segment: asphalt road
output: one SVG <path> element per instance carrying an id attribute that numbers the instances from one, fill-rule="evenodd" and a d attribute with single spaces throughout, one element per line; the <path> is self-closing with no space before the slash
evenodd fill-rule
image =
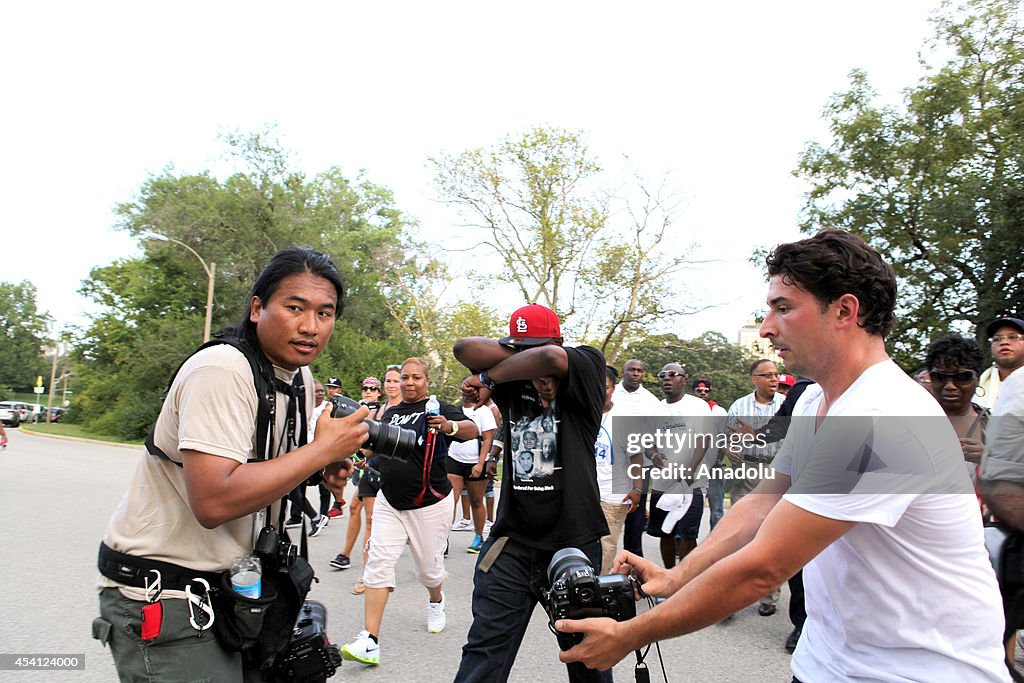
<path id="1" fill-rule="evenodd" d="M 0 671 L 0 681 L 117 681 L 110 654 L 90 637 L 90 625 L 97 612 L 95 560 L 98 546 L 108 519 L 127 486 L 138 458 L 142 456 L 139 449 L 35 436 L 10 429 L 10 445 L 0 453 L 0 559 L 0 609 L 0 654 L 85 655 L 85 671 L 35 672 Z M 453 681 L 471 618 L 470 601 L 475 556 L 464 553 L 472 533 L 453 532 L 446 584 L 448 623 L 442 634 L 426 633 L 426 591 L 415 582 L 407 555 L 398 566 L 398 586 L 388 605 L 381 634 L 382 664 L 376 668 L 346 662 L 332 681 Z M 782 647 L 791 627 L 785 615 L 788 596 L 785 586 L 778 614 L 768 618 L 758 616 L 754 607 L 744 609 L 731 621 L 660 644 L 666 677 L 671 682 L 790 681 L 789 656 Z M 362 629 L 362 598 L 349 593 L 360 573 L 360 559 L 347 571 L 332 570 L 327 563 L 340 549 L 348 516 L 335 519 L 319 536 L 311 540 L 311 561 L 320 579 L 310 596 L 328 605 L 330 638 L 340 646 Z M 544 612 L 538 606 L 512 673 L 512 681 L 566 680 L 554 636 L 548 631 Z M 615 667 L 616 681 L 633 681 L 632 657 Z M 652 681 L 665 680 L 654 648 L 647 659 Z M 657 558 L 655 539 L 646 538 L 646 555 Z"/>

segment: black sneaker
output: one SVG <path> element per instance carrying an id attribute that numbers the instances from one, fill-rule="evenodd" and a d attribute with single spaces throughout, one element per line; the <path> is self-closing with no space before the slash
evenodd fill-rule
<path id="1" fill-rule="evenodd" d="M 295 528 L 301 526 L 302 522 L 301 518 L 297 519 L 288 519 L 285 524 L 285 528 Z"/>
<path id="2" fill-rule="evenodd" d="M 348 569 L 351 565 L 350 558 L 343 554 L 339 553 L 335 558 L 330 561 L 330 566 L 337 569 L 342 570 Z"/>
<path id="3" fill-rule="evenodd" d="M 330 518 L 326 515 L 321 515 L 311 522 L 311 529 L 308 536 L 312 537 L 316 536 L 330 523 Z"/>
<path id="4" fill-rule="evenodd" d="M 802 628 L 798 627 L 792 631 L 785 643 L 785 648 L 787 652 L 792 653 L 795 651 L 802 633 Z"/>

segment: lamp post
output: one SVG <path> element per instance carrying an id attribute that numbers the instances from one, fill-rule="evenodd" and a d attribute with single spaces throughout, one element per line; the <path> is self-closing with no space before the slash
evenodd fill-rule
<path id="1" fill-rule="evenodd" d="M 191 247 L 183 242 L 163 235 L 155 234 L 150 234 L 145 237 L 157 240 L 171 242 L 183 247 L 193 254 L 199 261 L 208 277 L 207 300 L 203 342 L 210 340 L 211 332 L 212 311 L 215 277 L 215 270 L 216 266 L 215 262 L 211 260 L 209 264 Z"/>

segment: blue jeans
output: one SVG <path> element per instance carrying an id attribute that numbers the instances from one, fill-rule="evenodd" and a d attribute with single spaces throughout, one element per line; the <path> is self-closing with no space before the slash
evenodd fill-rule
<path id="1" fill-rule="evenodd" d="M 535 549 L 510 539 L 487 572 L 480 571 L 479 566 L 496 540 L 492 536 L 484 544 L 478 557 L 474 580 L 472 606 L 473 620 L 455 680 L 459 683 L 506 681 L 508 677 L 541 592 L 548 588 L 547 568 L 554 551 Z M 566 665 L 570 682 L 577 683 L 611 683 L 612 671 L 596 671 L 576 662 Z M 594 567 L 600 567 L 601 545 L 598 539 L 580 548 Z M 555 638 L 552 634 L 552 658 L 555 650 Z"/>
<path id="2" fill-rule="evenodd" d="M 710 527 L 712 530 L 724 515 L 724 491 L 722 479 L 710 478 L 707 493 L 707 497 L 710 515 Z"/>

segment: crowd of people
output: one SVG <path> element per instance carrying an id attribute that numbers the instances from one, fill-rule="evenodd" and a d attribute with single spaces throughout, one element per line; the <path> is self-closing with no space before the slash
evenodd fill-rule
<path id="1" fill-rule="evenodd" d="M 628 573 L 658 603 L 626 625 L 607 619 L 561 620 L 554 627 L 583 641 L 561 655 L 571 681 L 609 681 L 614 663 L 647 643 L 724 621 L 749 604 L 764 618 L 776 614 L 781 585 L 788 582 L 794 680 L 1008 680 L 1016 630 L 1024 614 L 1024 587 L 995 577 L 1003 555 L 986 549 L 986 536 L 1010 546 L 1024 527 L 1024 429 L 1019 428 L 1024 379 L 1024 321 L 1008 316 L 988 324 L 992 368 L 975 340 L 953 334 L 932 342 L 920 370 L 907 377 L 886 355 L 883 341 L 893 322 L 896 277 L 875 251 L 848 233 L 825 231 L 812 238 L 778 247 L 769 257 L 769 312 L 760 330 L 777 352 L 776 359 L 759 358 L 747 367 L 751 391 L 724 407 L 715 400 L 713 375 L 692 376 L 680 362 L 649 369 L 641 358 L 625 361 L 620 374 L 594 347 L 564 345 L 557 314 L 535 303 L 515 310 L 504 339 L 458 339 L 453 354 L 470 372 L 460 383 L 461 406 L 438 401 L 430 393 L 430 366 L 414 356 L 360 382 L 360 410 L 340 420 L 331 419 L 330 397 L 344 390 L 338 377 L 316 382 L 306 367 L 327 341 L 343 291 L 330 260 L 307 249 L 277 255 L 260 278 L 236 334 L 259 350 L 268 362 L 279 409 L 263 442 L 260 399 L 250 395 L 258 367 L 228 344 L 204 349 L 188 360 L 175 378 L 154 431 L 157 437 L 136 478 L 109 526 L 101 553 L 101 616 L 94 634 L 110 646 L 123 679 L 151 665 L 157 643 L 168 671 L 179 673 L 247 671 L 262 663 L 213 643 L 214 665 L 178 661 L 193 624 L 184 608 L 170 609 L 177 637 L 150 643 L 113 627 L 125 613 L 141 616 L 154 597 L 143 575 L 155 567 L 165 571 L 164 597 L 183 598 L 190 570 L 209 577 L 252 549 L 252 536 L 270 519 L 286 520 L 281 498 L 290 500 L 287 527 L 318 537 L 331 521 L 348 517 L 344 543 L 329 566 L 340 571 L 361 565 L 353 593 L 364 597 L 364 628 L 341 648 L 345 659 L 379 666 L 384 616 L 399 556 L 409 547 L 415 576 L 427 591 L 425 627 L 434 634 L 446 628 L 445 561 L 452 531 L 472 532 L 467 552 L 477 555 L 472 594 L 473 617 L 456 681 L 506 681 L 534 609 L 547 587 L 546 569 L 556 551 L 577 547 L 598 573 Z M 416 432 L 415 450 L 399 460 L 365 449 L 366 417 Z M 905 458 L 939 474 L 909 490 L 886 476 L 893 437 Z M 677 442 L 679 447 L 628 447 L 632 431 L 702 436 Z M 826 464 L 836 451 L 862 464 L 840 494 Z M 224 405 L 224 386 L 239 396 L 235 412 L 202 429 L 192 415 Z M 142 520 L 190 518 L 184 540 Z M 643 535 L 657 539 L 658 558 L 644 557 Z M 104 554 L 133 570 L 119 573 L 104 563 Z M 868 416 L 875 421 L 867 432 L 861 422 L 842 419 Z M 661 399 L 643 385 L 656 377 Z M 942 416 L 944 428 L 923 420 Z M 320 507 L 308 500 L 315 485 Z M 709 533 L 701 538 L 706 508 Z"/>

